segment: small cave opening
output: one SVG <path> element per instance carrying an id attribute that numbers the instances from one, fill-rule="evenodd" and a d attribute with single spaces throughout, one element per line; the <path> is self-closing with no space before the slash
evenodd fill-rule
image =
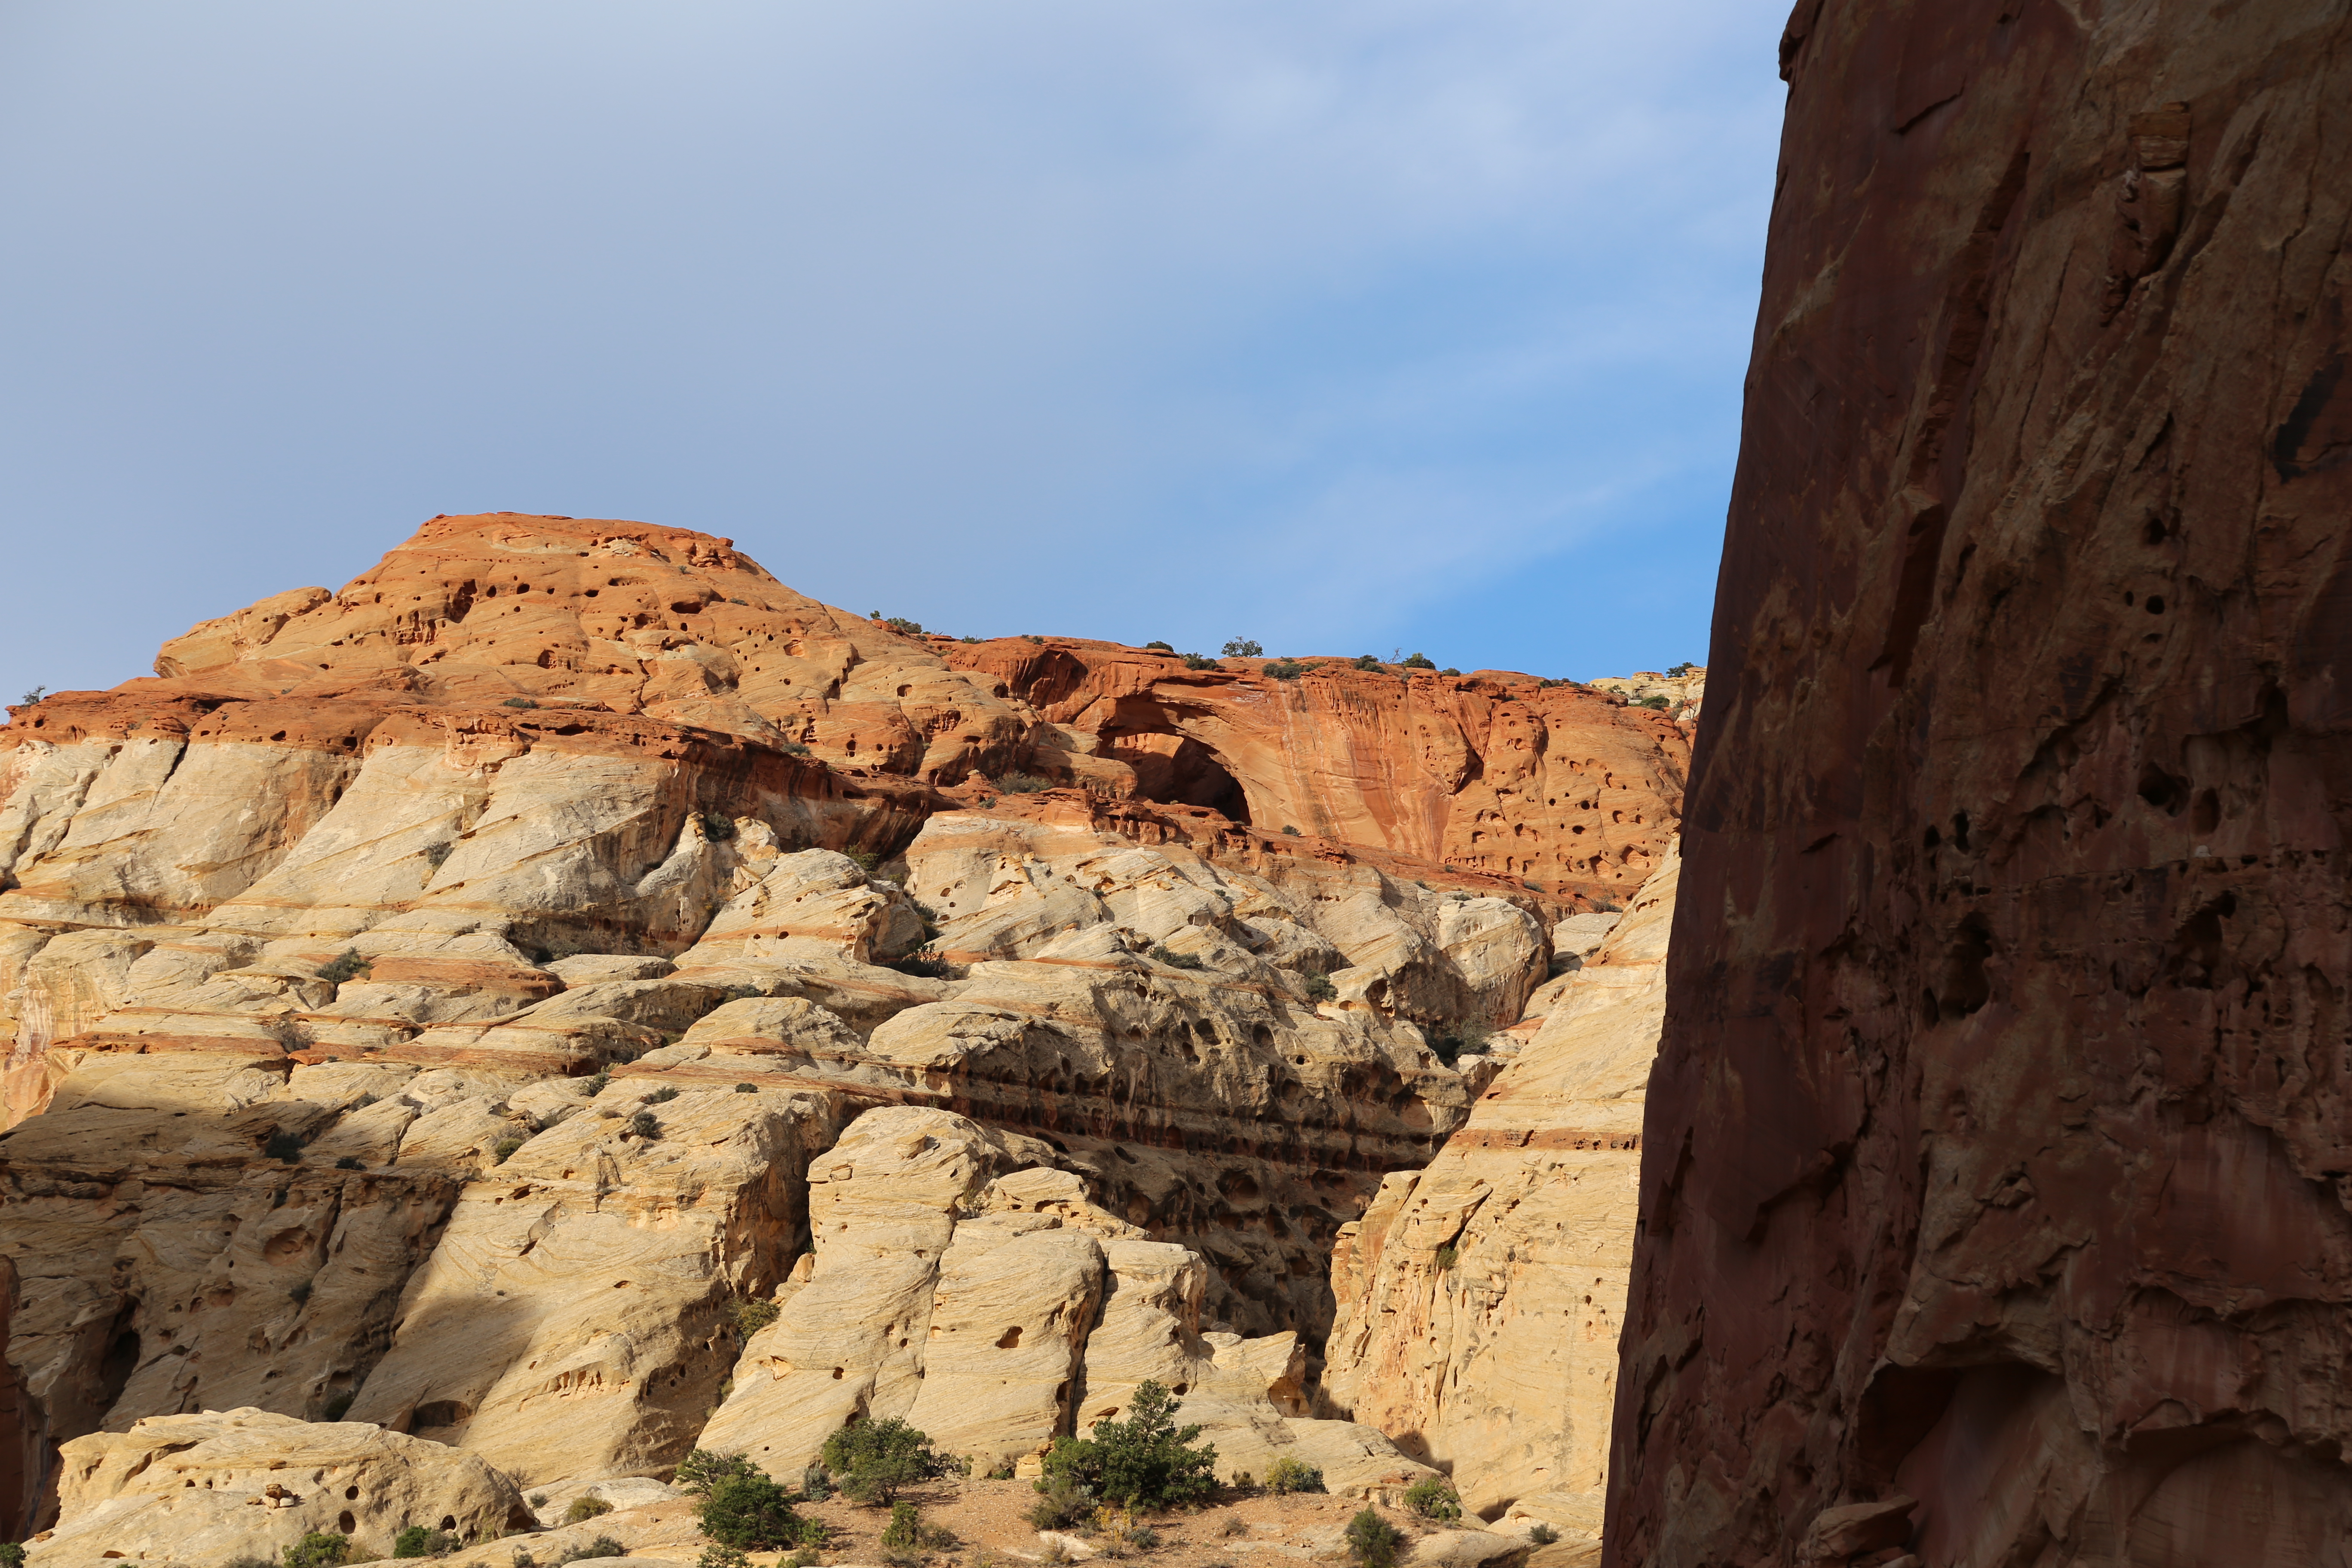
<path id="1" fill-rule="evenodd" d="M 1155 802 L 1189 805 L 1216 810 L 1236 824 L 1251 823 L 1249 803 L 1239 782 L 1213 749 L 1190 737 L 1161 731 L 1129 731 L 1113 737 L 1113 754 L 1135 771 L 1137 797 Z"/>

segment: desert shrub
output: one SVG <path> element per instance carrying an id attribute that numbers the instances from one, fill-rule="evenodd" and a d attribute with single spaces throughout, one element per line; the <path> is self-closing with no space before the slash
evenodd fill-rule
<path id="1" fill-rule="evenodd" d="M 920 624 L 901 616 L 884 617 L 884 625 L 892 631 L 903 636 L 919 637 L 923 635 L 923 628 Z"/>
<path id="2" fill-rule="evenodd" d="M 1375 656 L 1368 654 L 1358 657 L 1352 663 L 1352 667 L 1360 670 L 1370 671 L 1382 671 L 1385 667 Z"/>
<path id="3" fill-rule="evenodd" d="M 399 1531 L 394 1539 L 392 1555 L 396 1558 L 422 1558 L 444 1556 L 456 1551 L 463 1544 L 457 1536 L 420 1525 L 411 1525 Z"/>
<path id="4" fill-rule="evenodd" d="M 880 1544 L 887 1549 L 911 1550 L 919 1544 L 920 1528 L 919 1512 L 913 1504 L 903 1501 L 893 1502 L 890 1521 L 880 1535 Z"/>
<path id="5" fill-rule="evenodd" d="M 1050 1474 L 1034 1484 L 1039 1497 L 1026 1513 L 1031 1525 L 1039 1530 L 1059 1530 L 1090 1518 L 1097 1505 L 1091 1489 L 1066 1474 Z"/>
<path id="6" fill-rule="evenodd" d="M 530 1494 L 527 1500 L 531 1508 L 535 1510 L 545 1507 L 549 1500 L 547 1494 L 542 1491 Z"/>
<path id="7" fill-rule="evenodd" d="M 343 952 L 319 971 L 316 978 L 336 985 L 365 975 L 370 972 L 371 963 L 353 948 L 346 948 Z"/>
<path id="8" fill-rule="evenodd" d="M 289 1289 L 288 1295 L 297 1305 L 305 1304 L 311 1296 L 313 1289 L 313 1282 L 307 1279 L 296 1283 Z"/>
<path id="9" fill-rule="evenodd" d="M 716 1483 L 730 1477 L 760 1473 L 759 1468 L 741 1454 L 726 1455 L 695 1448 L 680 1462 L 674 1472 L 672 1485 L 693 1495 L 707 1496 Z"/>
<path id="10" fill-rule="evenodd" d="M 21 1543 L 0 1542 L 0 1568 L 21 1568 L 26 1559 L 26 1551 Z"/>
<path id="11" fill-rule="evenodd" d="M 855 1501 L 874 1506 L 893 1503 L 903 1488 L 962 1469 L 963 1462 L 933 1449 L 926 1434 L 898 1418 L 856 1422 L 836 1430 L 824 1444 L 819 1458 L 844 1494 Z"/>
<path id="12" fill-rule="evenodd" d="M 582 1082 L 582 1092 L 583 1096 L 592 1099 L 599 1095 L 610 1082 L 609 1069 L 601 1068 L 598 1072 Z"/>
<path id="13" fill-rule="evenodd" d="M 713 1479 L 698 1510 L 701 1531 L 709 1539 L 748 1552 L 772 1551 L 796 1544 L 803 1538 L 803 1523 L 793 1511 L 791 1494 L 754 1465 L 740 1459 L 740 1470 Z"/>
<path id="14" fill-rule="evenodd" d="M 422 852 L 429 866 L 437 870 L 447 859 L 454 850 L 454 845 L 445 840 L 428 845 Z"/>
<path id="15" fill-rule="evenodd" d="M 777 742 L 777 749 L 787 754 L 796 756 L 809 756 L 814 754 L 812 748 L 801 742 L 789 741 Z"/>
<path id="16" fill-rule="evenodd" d="M 1237 638 L 1227 641 L 1221 653 L 1226 657 L 1255 658 L 1263 656 L 1263 647 L 1254 639 Z"/>
<path id="17" fill-rule="evenodd" d="M 514 697 L 503 700 L 502 705 L 509 708 L 522 710 L 532 710 L 539 707 L 535 700 L 526 697 Z"/>
<path id="18" fill-rule="evenodd" d="M 1203 962 L 1195 955 L 1176 952 L 1161 945 L 1156 945 L 1150 950 L 1149 957 L 1154 962 L 1182 970 L 1198 971 L 1204 969 Z"/>
<path id="19" fill-rule="evenodd" d="M 493 1163 L 500 1164 L 506 1163 L 523 1144 L 525 1140 L 519 1136 L 510 1135 L 497 1140 L 492 1146 Z"/>
<path id="20" fill-rule="evenodd" d="M 320 1415 L 322 1421 L 331 1423 L 341 1421 L 353 1403 L 353 1395 L 349 1393 L 341 1393 L 330 1399 L 323 1407 Z"/>
<path id="21" fill-rule="evenodd" d="M 1249 1533 L 1249 1525 L 1236 1513 L 1227 1513 L 1221 1524 L 1221 1534 L 1228 1538 L 1245 1536 Z"/>
<path id="22" fill-rule="evenodd" d="M 740 1082 L 733 1086 L 733 1091 L 740 1093 L 758 1093 L 758 1088 L 756 1084 L 746 1082 Z"/>
<path id="23" fill-rule="evenodd" d="M 281 1129 L 273 1131 L 267 1139 L 263 1147 L 264 1155 L 290 1164 L 299 1162 L 302 1156 L 303 1140 L 294 1132 Z"/>
<path id="24" fill-rule="evenodd" d="M 1666 710 L 1670 705 L 1669 699 L 1663 695 L 1653 695 L 1634 700 L 1632 705 L 1660 710 Z"/>
<path id="25" fill-rule="evenodd" d="M 1433 662 L 1419 652 L 1415 652 L 1402 661 L 1405 668 L 1409 668 L 1433 670 L 1437 668 Z"/>
<path id="26" fill-rule="evenodd" d="M 304 1534 L 299 1542 L 284 1549 L 282 1557 L 283 1568 L 334 1568 L 345 1561 L 350 1552 L 350 1539 L 343 1534 L 312 1531 Z"/>
<path id="27" fill-rule="evenodd" d="M 1559 1531 L 1548 1522 L 1538 1521 L 1531 1526 L 1528 1533 L 1530 1541 L 1538 1546 L 1547 1545 L 1556 1542 L 1559 1538 Z"/>
<path id="28" fill-rule="evenodd" d="M 220 1568 L 278 1568 L 278 1564 L 272 1560 L 247 1555 L 241 1555 L 226 1560 Z"/>
<path id="29" fill-rule="evenodd" d="M 584 1545 L 572 1548 L 555 1560 L 553 1568 L 573 1562 L 623 1557 L 627 1555 L 627 1550 L 619 1542 L 610 1536 L 599 1535 Z"/>
<path id="30" fill-rule="evenodd" d="M 339 1157 L 334 1163 L 334 1168 L 339 1170 L 356 1171 L 365 1170 L 364 1163 L 355 1156 L 347 1155 Z"/>
<path id="31" fill-rule="evenodd" d="M 1205 658 L 1196 653 L 1187 653 L 1181 656 L 1184 667 L 1189 670 L 1215 670 L 1221 668 L 1215 660 Z"/>
<path id="32" fill-rule="evenodd" d="M 1360 1568 L 1393 1568 L 1398 1547 L 1402 1540 L 1402 1534 L 1382 1518 L 1369 1505 L 1351 1519 L 1344 1532 L 1346 1545 Z"/>
<path id="33" fill-rule="evenodd" d="M 955 966 L 941 959 L 917 954 L 901 960 L 890 966 L 900 973 L 919 977 L 939 979 L 951 979 L 956 977 Z"/>
<path id="34" fill-rule="evenodd" d="M 37 686 L 24 693 L 19 700 L 22 705 L 36 705 L 41 701 L 47 689 L 44 686 Z"/>
<path id="35" fill-rule="evenodd" d="M 1449 1067 L 1454 1066 L 1462 1055 L 1481 1053 L 1486 1049 L 1491 1035 L 1491 1029 L 1483 1023 L 1473 1020 L 1458 1020 L 1432 1027 L 1425 1035 L 1428 1045 L 1440 1062 Z"/>
<path id="36" fill-rule="evenodd" d="M 1309 999 L 1318 1002 L 1336 1001 L 1339 994 L 1336 986 L 1327 974 L 1320 973 L 1310 973 L 1304 976 L 1306 993 Z"/>
<path id="37" fill-rule="evenodd" d="M 1173 645 L 1162 640 L 1152 640 L 1142 646 L 1148 650 L 1155 650 L 1174 653 Z M 33 700 L 33 696 L 29 693 L 26 700 Z"/>
<path id="38" fill-rule="evenodd" d="M 1450 1271 L 1457 1266 L 1459 1259 L 1458 1248 L 1454 1244 L 1448 1244 L 1436 1248 L 1433 1256 L 1433 1266 L 1440 1271 Z"/>
<path id="39" fill-rule="evenodd" d="M 1460 678 L 1461 672 L 1456 668 L 1449 667 L 1443 669 L 1438 673 L 1444 676 L 1451 678 Z"/>
<path id="40" fill-rule="evenodd" d="M 659 1138 L 661 1134 L 660 1125 L 650 1110 L 640 1109 L 628 1119 L 628 1128 L 631 1132 L 643 1139 L 651 1140 Z"/>
<path id="41" fill-rule="evenodd" d="M 1406 1490 L 1403 1501 L 1413 1512 L 1426 1519 L 1443 1522 L 1457 1521 L 1463 1515 L 1459 1497 L 1450 1481 L 1441 1475 L 1428 1475 L 1418 1479 Z"/>
<path id="42" fill-rule="evenodd" d="M 698 1560 L 697 1568 L 750 1568 L 750 1559 L 741 1550 L 718 1542 L 708 1542 Z"/>
<path id="43" fill-rule="evenodd" d="M 821 1501 L 830 1498 L 835 1489 L 822 1464 L 811 1464 L 804 1467 L 802 1481 L 802 1494 L 811 1501 Z"/>
<path id="44" fill-rule="evenodd" d="M 1156 1509 L 1207 1498 L 1214 1489 L 1214 1446 L 1191 1447 L 1202 1429 L 1196 1425 L 1178 1428 L 1173 1415 L 1181 1406 L 1159 1383 L 1148 1380 L 1135 1391 L 1126 1422 L 1105 1419 L 1095 1424 L 1092 1439 L 1058 1438 L 1045 1462 L 1047 1476 L 1066 1476 L 1102 1498 L 1132 1508 Z"/>
<path id="45" fill-rule="evenodd" d="M 667 1103 L 678 1098 L 679 1090 L 674 1086 L 665 1085 L 647 1097 L 647 1103 L 651 1104 Z"/>
<path id="46" fill-rule="evenodd" d="M 737 837 L 737 826 L 734 820 L 724 813 L 713 810 L 705 813 L 702 818 L 706 837 L 713 842 L 727 842 Z"/>
<path id="47" fill-rule="evenodd" d="M 1295 680 L 1307 672 L 1308 667 L 1297 661 L 1286 658 L 1277 658 L 1262 667 L 1262 673 L 1268 678 L 1282 680 Z"/>
<path id="48" fill-rule="evenodd" d="M 880 862 L 881 857 L 874 850 L 852 847 L 845 848 L 839 852 L 854 862 L 864 872 L 871 876 Z"/>
<path id="49" fill-rule="evenodd" d="M 1302 837 L 1300 830 L 1294 825 L 1286 824 L 1282 828 L 1282 832 L 1285 836 L 1295 837 Z"/>
<path id="50" fill-rule="evenodd" d="M 1127 1535 L 1127 1543 L 1138 1550 L 1148 1551 L 1156 1549 L 1160 1543 L 1160 1538 L 1157 1530 L 1147 1524 L 1135 1526 Z"/>
<path id="51" fill-rule="evenodd" d="M 1016 772 L 1004 774 L 994 782 L 1002 793 L 1017 794 L 1037 793 L 1054 788 L 1055 784 L 1051 780 L 1024 773 Z"/>
<path id="52" fill-rule="evenodd" d="M 1294 1493 L 1326 1491 L 1324 1478 L 1320 1469 L 1286 1455 L 1277 1458 L 1268 1467 L 1264 1481 L 1265 1489 L 1277 1496 Z"/>
<path id="53" fill-rule="evenodd" d="M 592 1495 L 584 1494 L 574 1500 L 566 1510 L 563 1518 L 565 1523 L 579 1523 L 612 1511 L 614 1506 L 604 1499 Z"/>
<path id="54" fill-rule="evenodd" d="M 1668 677 L 1677 679 L 1686 677 L 1699 668 L 1694 662 L 1685 661 L 1669 667 L 1665 672 Z"/>
<path id="55" fill-rule="evenodd" d="M 729 1303 L 728 1313 L 730 1322 L 746 1338 L 774 1323 L 781 1314 L 781 1306 L 772 1300 L 747 1298 L 739 1298 Z"/>

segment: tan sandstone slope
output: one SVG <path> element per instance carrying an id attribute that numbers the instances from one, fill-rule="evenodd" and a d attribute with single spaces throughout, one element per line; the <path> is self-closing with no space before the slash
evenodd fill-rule
<path id="1" fill-rule="evenodd" d="M 23 1413 L 0 1482 L 8 1533 L 62 1518 L 40 1561 L 270 1549 L 320 1521 L 311 1500 L 217 1518 L 105 1482 L 201 1411 L 235 1413 L 199 1446 L 215 1490 L 245 1489 L 242 1453 L 278 1441 L 330 1481 L 353 1465 L 471 1458 L 536 1495 L 665 1474 L 693 1444 L 744 1449 L 790 1477 L 845 1418 L 904 1415 L 961 1452 L 1012 1462 L 1118 1408 L 1147 1377 L 1180 1389 L 1230 1473 L 1303 1455 L 1342 1490 L 1394 1490 L 1442 1456 L 1408 1430 L 1309 1415 L 1335 1310 L 1331 1253 L 1392 1173 L 1429 1163 L 1524 1036 L 1575 1011 L 1584 932 L 1620 877 L 1667 853 L 1684 731 L 1652 710 L 1516 677 L 1434 689 L 1390 671 L 1217 678 L 1233 712 L 1282 704 L 1292 738 L 1411 789 L 1416 812 L 1517 838 L 1557 807 L 1562 837 L 1594 843 L 1580 869 L 1422 846 L 1402 816 L 1353 843 L 1191 803 L 1113 727 L 1048 716 L 963 644 L 937 646 L 797 596 L 720 541 L 657 527 L 504 516 L 438 520 L 344 590 L 287 594 L 167 644 L 156 678 L 17 709 L 0 738 L 0 998 L 11 1131 L 0 1138 L 0 1256 L 14 1270 L 0 1394 Z M 1473 752 L 1384 753 L 1431 700 Z M 1188 764 L 1255 779 L 1256 763 L 1185 733 Z M 734 1323 L 744 1300 L 773 1300 L 782 1316 L 747 1344 Z M 1180 680 L 1149 696 L 1168 725 L 1192 725 Z M 1309 826 L 1370 822 L 1362 794 Z M 1025 771 L 1067 787 L 1007 792 Z M 1454 1055 L 1490 1026 L 1497 1053 Z"/>

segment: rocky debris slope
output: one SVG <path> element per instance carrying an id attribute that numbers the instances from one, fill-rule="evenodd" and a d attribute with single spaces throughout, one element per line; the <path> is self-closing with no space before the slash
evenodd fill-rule
<path id="1" fill-rule="evenodd" d="M 1078 639 L 1019 637 L 940 647 L 952 665 L 986 675 L 1047 721 L 1030 765 L 1044 775 L 1122 794 L 1214 806 L 1238 821 L 1405 853 L 1449 867 L 1502 876 L 1582 903 L 1622 900 L 1654 870 L 1676 826 L 1687 759 L 1685 732 L 1664 715 L 1591 688 L 1494 670 L 1457 676 L 1400 665 L 1364 668 L 1361 660 L 1227 659 L 1197 670 L 1175 655 Z"/>
<path id="2" fill-rule="evenodd" d="M 1620 1328 L 1633 1242 L 1644 1089 L 1665 1008 L 1664 963 L 1680 863 L 1670 856 L 1580 967 L 1563 978 L 1559 996 L 1432 1162 L 1389 1175 L 1361 1220 L 1342 1228 L 1331 1276 L 1339 1304 L 1322 1384 L 1324 1401 L 1338 1412 L 1396 1436 L 1405 1450 L 1449 1472 L 1467 1510 L 1489 1517 L 1521 1510 L 1589 1541 L 1600 1539 Z"/>
<path id="3" fill-rule="evenodd" d="M 2352 1531 L 2352 1244 L 2343 1008 L 2352 975 L 2344 876 L 2348 549 L 2352 174 L 2352 23 L 2342 5 L 2081 7 L 1805 0 L 1782 46 L 1791 92 L 1716 626 L 1710 716 L 1698 742 L 1664 1039 L 1648 1103 L 1642 1207 L 1612 1464 L 1610 1560 L 1622 1563 L 1866 1563 L 1907 1550 L 1928 1563 L 2324 1563 Z"/>

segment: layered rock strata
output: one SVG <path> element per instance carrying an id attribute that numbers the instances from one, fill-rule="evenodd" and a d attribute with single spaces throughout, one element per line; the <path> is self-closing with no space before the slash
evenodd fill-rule
<path id="1" fill-rule="evenodd" d="M 1642 1209 L 1611 1478 L 1610 1561 L 1626 1564 L 1840 1563 L 2315 1563 L 2335 1556 L 2352 1524 L 2352 1258 L 2342 1006 L 2352 975 L 2342 864 L 2348 787 L 2345 515 L 2352 509 L 2348 125 L 2352 25 L 2343 7 L 1803 3 L 1781 47 L 1792 86 L 1691 799 L 1663 1047 L 1647 1104 Z"/>
<path id="2" fill-rule="evenodd" d="M 1538 1023 L 1428 1166 L 1389 1174 L 1361 1220 L 1342 1228 L 1332 1265 L 1337 1310 L 1321 1389 L 1328 1407 L 1393 1436 L 1405 1451 L 1449 1472 L 1467 1510 L 1492 1519 L 1515 1506 L 1591 1542 L 1600 1539 L 1619 1334 L 1637 1220 L 1635 1205 L 1644 1090 L 1665 1006 L 1664 964 L 1679 865 L 1671 856 L 1584 963 L 1567 976 Z"/>
<path id="3" fill-rule="evenodd" d="M 952 665 L 986 675 L 1049 721 L 1030 764 L 1047 776 L 1111 792 L 1213 806 L 1269 832 L 1286 828 L 1514 879 L 1584 904 L 1622 901 L 1655 868 L 1675 829 L 1687 761 L 1685 732 L 1665 715 L 1579 684 L 1489 670 L 1463 677 L 1400 666 L 1362 668 L 1360 661 L 1231 659 L 1197 670 L 1174 655 L 1077 639 L 1021 637 L 940 647 Z"/>
<path id="4" fill-rule="evenodd" d="M 342 592 L 286 595 L 168 645 L 156 679 L 22 708 L 0 739 L 0 1005 L 12 1035 L 0 1160 L 0 1251 L 18 1276 L 0 1392 L 22 1410 L 18 1518 L 56 1519 L 62 1448 L 154 1420 L 229 1409 L 401 1434 L 546 1488 L 657 1474 L 715 1430 L 798 1456 L 850 1414 L 907 1413 L 967 1449 L 1010 1458 L 1118 1406 L 1145 1376 L 1180 1384 L 1236 1469 L 1303 1452 L 1341 1485 L 1375 1489 L 1421 1472 L 1374 1430 L 1305 1415 L 1331 1310 L 1328 1251 L 1390 1170 L 1422 1164 L 1462 1121 L 1495 1064 L 1455 1046 L 1517 1017 L 1554 967 L 1550 932 L 1582 902 L 1389 847 L 1284 835 L 1108 787 L 1002 794 L 994 784 L 1064 731 L 917 641 L 799 598 L 718 541 L 637 525 L 502 517 L 439 521 Z M 832 1293 L 879 1290 L 924 1337 L 844 1360 L 805 1420 L 770 1410 L 773 1366 L 814 1352 L 761 1346 L 755 1376 L 733 1325 L 742 1301 L 773 1296 L 798 1333 Z M 925 1156 L 884 1137 L 910 1116 L 985 1173 L 903 1220 L 837 1202 L 835 1166 L 918 1187 Z M 814 1207 L 858 1216 L 838 1238 L 810 1224 Z"/>

